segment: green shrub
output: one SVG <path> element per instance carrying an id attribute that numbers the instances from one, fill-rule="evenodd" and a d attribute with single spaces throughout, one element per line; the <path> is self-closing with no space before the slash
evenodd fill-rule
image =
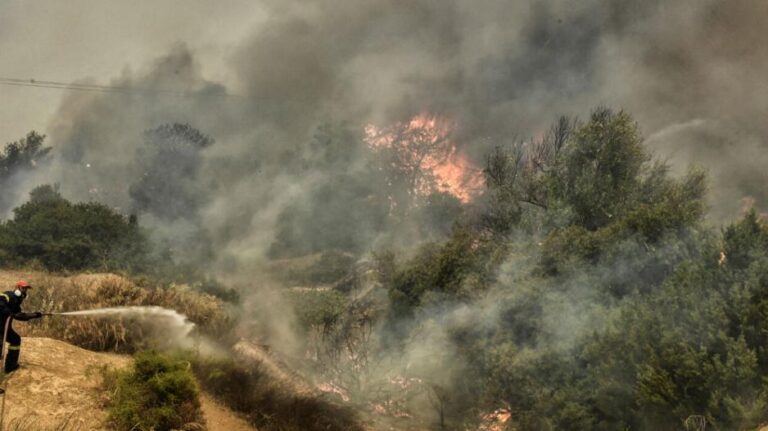
<path id="1" fill-rule="evenodd" d="M 105 270 L 121 269 L 139 271 L 146 269 L 147 241 L 134 219 L 125 217 L 106 205 L 93 202 L 83 203 L 72 203 L 65 199 L 52 186 L 41 186 L 30 192 L 30 201 L 14 209 L 14 217 L 0 226 L 0 248 L 11 263 L 24 264 L 37 259 L 48 270 L 79 270 L 87 268 Z"/>
<path id="2" fill-rule="evenodd" d="M 334 290 L 306 289 L 308 290 L 293 290 L 288 293 L 289 298 L 293 304 L 299 320 L 303 327 L 308 328 L 315 326 L 323 327 L 333 324 L 346 309 L 347 301 L 344 295 Z"/>
<path id="3" fill-rule="evenodd" d="M 144 430 L 161 431 L 177 429 L 199 429 L 203 421 L 198 397 L 199 389 L 188 362 L 172 359 L 154 352 L 143 352 L 136 355 L 131 369 L 124 371 L 105 372 L 105 384 L 114 395 L 109 403 L 109 419 L 117 430 Z"/>

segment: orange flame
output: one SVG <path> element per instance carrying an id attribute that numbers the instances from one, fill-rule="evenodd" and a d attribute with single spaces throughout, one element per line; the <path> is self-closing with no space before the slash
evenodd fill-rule
<path id="1" fill-rule="evenodd" d="M 372 125 L 365 126 L 366 142 L 374 150 L 388 149 L 400 152 L 400 163 L 411 169 L 420 171 L 424 175 L 414 180 L 413 193 L 421 196 L 425 196 L 437 190 L 450 193 L 466 204 L 483 186 L 482 173 L 450 139 L 454 126 L 450 121 L 431 114 L 422 113 L 411 118 L 408 122 L 396 124 L 383 129 Z"/>

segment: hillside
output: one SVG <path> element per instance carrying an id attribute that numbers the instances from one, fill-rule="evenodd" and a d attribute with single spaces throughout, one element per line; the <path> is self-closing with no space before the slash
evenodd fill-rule
<path id="1" fill-rule="evenodd" d="M 121 368 L 129 364 L 130 356 L 91 352 L 54 339 L 29 337 L 24 339 L 21 358 L 22 368 L 9 378 L 7 386 L 5 421 L 9 429 L 26 430 L 44 430 L 68 424 L 67 430 L 107 430 L 104 424 L 107 414 L 104 408 L 104 393 L 99 389 L 100 379 L 99 369 L 105 366 Z M 254 429 L 232 412 L 204 394 L 201 399 L 204 415 L 210 431 L 253 431 Z"/>

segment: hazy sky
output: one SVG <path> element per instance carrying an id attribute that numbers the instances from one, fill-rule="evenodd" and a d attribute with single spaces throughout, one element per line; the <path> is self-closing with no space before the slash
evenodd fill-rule
<path id="1" fill-rule="evenodd" d="M 116 0 L 95 1 L 91 0 L 0 0 L 0 77 L 69 82 L 91 78 L 95 83 L 106 84 L 126 68 L 136 69 L 145 66 L 148 59 L 163 55 L 176 43 L 185 43 L 196 53 L 206 77 L 218 81 L 229 82 L 228 69 L 223 66 L 239 41 L 254 30 L 265 17 L 257 2 L 250 0 L 229 0 L 222 2 L 194 0 L 169 0 L 140 2 Z M 64 90 L 0 85 L 0 142 L 12 141 L 33 129 L 45 132 L 51 117 L 59 108 Z"/>

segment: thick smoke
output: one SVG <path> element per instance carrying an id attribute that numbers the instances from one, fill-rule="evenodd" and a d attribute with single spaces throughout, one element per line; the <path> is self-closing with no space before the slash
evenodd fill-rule
<path id="1" fill-rule="evenodd" d="M 432 0 L 363 2 L 330 0 L 312 3 L 277 0 L 261 2 L 259 13 L 266 16 L 248 37 L 232 46 L 227 60 L 229 81 L 215 82 L 207 78 L 195 53 L 181 42 L 165 53 L 162 46 L 145 64 L 133 64 L 108 84 L 133 90 L 127 93 L 68 92 L 48 131 L 54 150 L 54 166 L 24 184 L 30 189 L 41 182 L 59 183 L 63 194 L 71 199 L 103 201 L 127 213 L 141 208 L 132 194 L 147 175 L 174 174 L 178 166 L 163 172 L 146 153 L 145 132 L 166 124 L 188 124 L 216 141 L 199 150 L 200 165 L 183 179 L 185 194 L 199 195 L 183 218 L 169 221 L 147 211 L 139 214 L 140 221 L 185 248 L 191 238 L 204 238 L 216 257 L 204 261 L 207 270 L 247 277 L 257 272 L 270 251 L 287 208 L 309 221 L 320 207 L 325 220 L 349 215 L 348 201 L 365 199 L 371 191 L 337 188 L 347 178 L 372 170 L 365 155 L 342 146 L 326 164 L 318 147 L 318 131 L 325 123 L 351 129 L 344 139 L 354 141 L 367 123 L 383 127 L 425 111 L 447 117 L 457 126 L 455 142 L 480 165 L 490 147 L 541 133 L 557 114 L 583 115 L 599 104 L 628 109 L 637 118 L 651 145 L 681 170 L 692 161 L 711 168 L 714 217 L 733 217 L 746 196 L 765 206 L 767 192 L 753 185 L 765 182 L 763 162 L 768 132 L 762 121 L 768 90 L 759 84 L 768 67 L 768 50 L 759 39 L 768 8 L 761 0 L 730 2 L 692 0 L 675 2 L 629 0 L 547 1 L 526 2 Z M 379 245 L 377 232 L 340 233 L 355 236 L 346 243 Z M 357 223 L 362 231 L 380 229 L 380 223 Z M 347 193 L 350 199 L 338 199 L 335 189 Z M 364 209 L 358 212 L 360 219 L 371 220 Z"/>
<path id="2" fill-rule="evenodd" d="M 265 17 L 248 37 L 234 44 L 227 62 L 229 80 L 218 82 L 206 77 L 198 56 L 181 42 L 166 53 L 161 46 L 145 64 L 134 64 L 109 84 L 132 89 L 129 93 L 69 92 L 48 130 L 55 157 L 53 167 L 24 184 L 30 189 L 41 182 L 60 183 L 63 195 L 78 200 L 99 200 L 127 212 L 141 209 L 139 220 L 183 248 L 193 238 L 204 238 L 214 257 L 204 261 L 206 270 L 252 284 L 271 285 L 260 272 L 281 226 L 294 220 L 283 217 L 287 207 L 303 222 L 357 216 L 356 232 L 341 230 L 331 236 L 355 235 L 342 241 L 363 251 L 379 246 L 381 224 L 369 218 L 383 203 L 365 199 L 376 191 L 351 188 L 346 179 L 372 173 L 367 155 L 343 144 L 325 157 L 324 124 L 343 142 L 360 142 L 363 125 L 385 126 L 427 111 L 450 119 L 456 126 L 455 143 L 479 165 L 491 147 L 540 135 L 557 115 L 584 115 L 599 104 L 626 109 L 637 118 L 649 145 L 681 171 L 690 163 L 699 163 L 711 170 L 711 216 L 716 219 L 735 217 L 744 197 L 752 197 L 760 208 L 768 206 L 766 163 L 768 130 L 762 117 L 768 113 L 768 87 L 762 84 L 768 70 L 768 46 L 762 42 L 763 24 L 768 21 L 768 4 L 761 0 L 726 2 L 713 0 L 653 1 L 642 0 L 528 1 L 389 0 L 370 2 L 347 0 L 300 1 L 266 0 L 259 4 Z M 164 172 L 156 157 L 148 157 L 144 133 L 166 124 L 187 124 L 215 140 L 186 158 L 197 165 L 188 172 L 175 165 Z M 146 176 L 161 178 L 183 174 L 184 214 L 150 211 L 136 202 Z M 251 299 L 273 316 L 275 340 L 288 345 L 291 322 L 280 320 L 280 298 Z M 491 304 L 477 304 L 436 317 L 434 328 L 453 320 L 496 318 Z M 430 354 L 439 347 L 416 342 L 406 356 L 411 368 L 433 368 Z M 572 337 L 572 329 L 590 326 L 590 322 L 578 321 L 548 329 L 560 344 Z M 585 313 L 555 296 L 546 315 L 575 316 Z M 348 203 L 357 199 L 371 204 L 353 212 Z M 589 289 L 577 304 L 589 304 Z M 442 340 L 438 330 L 425 339 Z M 291 239 L 301 242 L 313 232 Z M 173 157 L 163 157 L 163 163 L 174 163 Z"/>
<path id="3" fill-rule="evenodd" d="M 70 197 L 101 199 L 128 211 L 132 206 L 125 184 L 134 184 L 144 168 L 136 159 L 144 131 L 169 123 L 187 123 L 216 139 L 217 143 L 204 151 L 204 166 L 198 177 L 208 206 L 201 209 L 202 224 L 221 242 L 219 249 L 236 260 L 258 259 L 266 252 L 275 219 L 286 204 L 303 201 L 305 186 L 327 178 L 327 171 L 308 169 L 297 161 L 307 158 L 307 144 L 319 125 L 328 122 L 388 124 L 426 110 L 448 116 L 458 124 L 457 142 L 479 161 L 490 146 L 539 133 L 556 114 L 583 114 L 599 103 L 627 109 L 637 117 L 652 145 L 677 166 L 698 162 L 713 170 L 714 216 L 733 216 L 745 196 L 752 196 L 762 206 L 765 192 L 748 185 L 763 183 L 762 155 L 768 131 L 760 120 L 767 98 L 760 83 L 768 65 L 768 53 L 758 38 L 768 7 L 757 0 L 726 4 L 714 1 L 648 2 L 619 0 L 580 2 L 578 6 L 566 1 L 526 2 L 390 1 L 370 3 L 330 0 L 310 5 L 303 2 L 265 2 L 268 19 L 234 50 L 229 62 L 235 81 L 216 83 L 204 79 L 194 53 L 181 44 L 164 56 L 112 80 L 110 84 L 142 90 L 128 94 L 74 93 L 67 95 L 49 132 L 60 162 L 49 180 L 59 182 Z"/>

